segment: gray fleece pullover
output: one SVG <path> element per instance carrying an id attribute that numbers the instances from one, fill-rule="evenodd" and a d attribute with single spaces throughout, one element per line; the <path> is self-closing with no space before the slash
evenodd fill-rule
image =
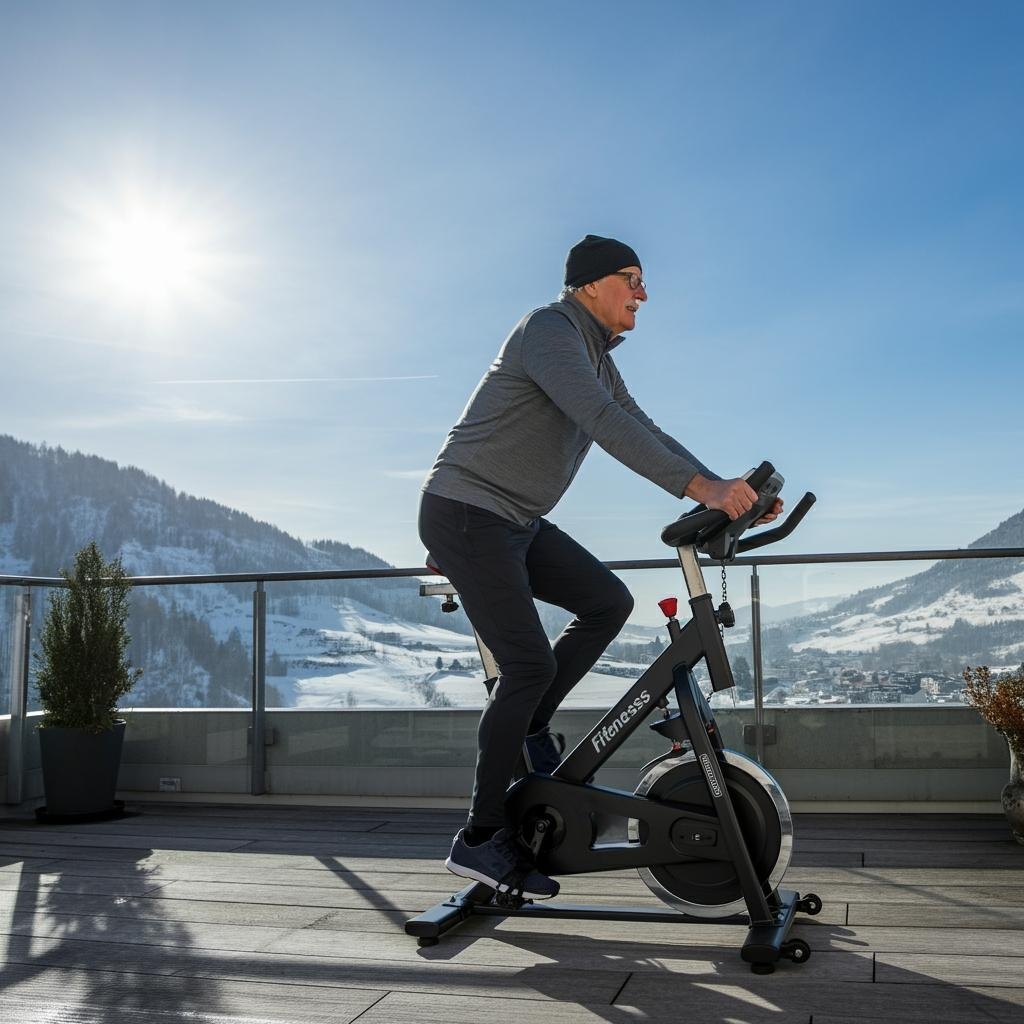
<path id="1" fill-rule="evenodd" d="M 580 303 L 570 298 L 533 310 L 516 325 L 471 397 L 461 417 L 450 432 L 423 487 L 426 492 L 475 505 L 525 526 L 551 510 L 568 487 L 594 440 L 620 462 L 679 498 L 696 473 L 718 478 L 677 441 L 661 430 L 639 407 L 628 392 L 609 353 L 624 337 L 614 335 Z"/>

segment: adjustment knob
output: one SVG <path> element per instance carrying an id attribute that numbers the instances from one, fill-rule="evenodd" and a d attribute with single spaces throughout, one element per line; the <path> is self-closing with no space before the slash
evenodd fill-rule
<path id="1" fill-rule="evenodd" d="M 660 609 L 667 618 L 675 618 L 678 606 L 678 601 L 676 597 L 669 597 L 659 601 L 658 604 Z"/>
<path id="2" fill-rule="evenodd" d="M 716 617 L 723 627 L 730 628 L 734 626 L 736 619 L 734 611 L 728 601 L 723 601 L 716 613 Z"/>

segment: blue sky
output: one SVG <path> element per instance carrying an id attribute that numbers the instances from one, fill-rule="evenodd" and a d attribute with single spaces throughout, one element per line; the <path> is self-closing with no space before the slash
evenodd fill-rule
<path id="1" fill-rule="evenodd" d="M 4 432 L 136 464 L 178 488 L 242 509 L 304 538 L 327 536 L 365 547 L 399 565 L 420 564 L 415 518 L 419 484 L 449 427 L 514 322 L 558 293 L 566 248 L 588 231 L 621 237 L 641 254 L 651 297 L 616 360 L 634 396 L 653 418 L 725 476 L 771 457 L 797 491 L 815 489 L 820 504 L 786 551 L 960 547 L 1024 506 L 1021 468 L 1024 295 L 1023 6 L 1001 2 L 605 3 L 384 3 L 7 3 L 0 18 L 0 343 L 3 353 Z M 605 559 L 664 557 L 657 534 L 681 504 L 596 450 L 552 518 Z M 786 597 L 837 589 L 868 578 L 850 570 L 786 586 Z"/>

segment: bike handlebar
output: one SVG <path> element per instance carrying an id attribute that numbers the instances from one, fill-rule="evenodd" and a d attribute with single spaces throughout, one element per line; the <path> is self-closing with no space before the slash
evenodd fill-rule
<path id="1" fill-rule="evenodd" d="M 720 510 L 708 509 L 704 504 L 700 504 L 665 527 L 661 535 L 662 540 L 670 546 L 677 547 L 699 541 L 704 542 L 720 529 L 725 527 L 731 521 L 727 513 Z M 765 461 L 747 475 L 747 482 L 757 493 L 775 472 L 774 467 L 770 462 Z"/>
<path id="2" fill-rule="evenodd" d="M 663 541 L 673 548 L 694 545 L 703 550 L 714 546 L 713 556 L 729 560 L 737 553 L 774 543 L 787 537 L 796 527 L 817 499 L 808 491 L 782 525 L 741 541 L 740 536 L 758 518 L 769 510 L 783 482 L 770 462 L 764 461 L 746 477 L 747 482 L 758 494 L 758 500 L 752 509 L 734 521 L 724 511 L 708 509 L 705 505 L 699 505 L 663 529 L 661 536 Z"/>

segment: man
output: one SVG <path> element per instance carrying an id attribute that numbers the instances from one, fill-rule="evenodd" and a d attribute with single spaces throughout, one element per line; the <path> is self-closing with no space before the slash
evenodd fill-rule
<path id="1" fill-rule="evenodd" d="M 751 508 L 757 496 L 743 479 L 721 480 L 642 412 L 626 389 L 609 353 L 635 325 L 640 304 L 648 300 L 640 260 L 630 247 L 614 239 L 588 235 L 569 250 L 561 299 L 527 314 L 512 331 L 447 438 L 423 487 L 419 533 L 433 560 L 458 590 L 466 613 L 497 662 L 499 675 L 480 719 L 475 784 L 466 828 L 458 832 L 446 865 L 453 873 L 501 888 L 521 887 L 527 899 L 555 896 L 559 885 L 527 864 L 504 815 L 504 796 L 525 739 L 532 770 L 552 771 L 562 752 L 548 726 L 558 705 L 595 662 L 626 621 L 634 603 L 626 587 L 604 565 L 545 518 L 568 487 L 594 440 L 621 463 L 680 498 L 686 496 L 736 518 Z M 562 607 L 576 616 L 552 647 L 548 643 L 533 598 Z"/>

